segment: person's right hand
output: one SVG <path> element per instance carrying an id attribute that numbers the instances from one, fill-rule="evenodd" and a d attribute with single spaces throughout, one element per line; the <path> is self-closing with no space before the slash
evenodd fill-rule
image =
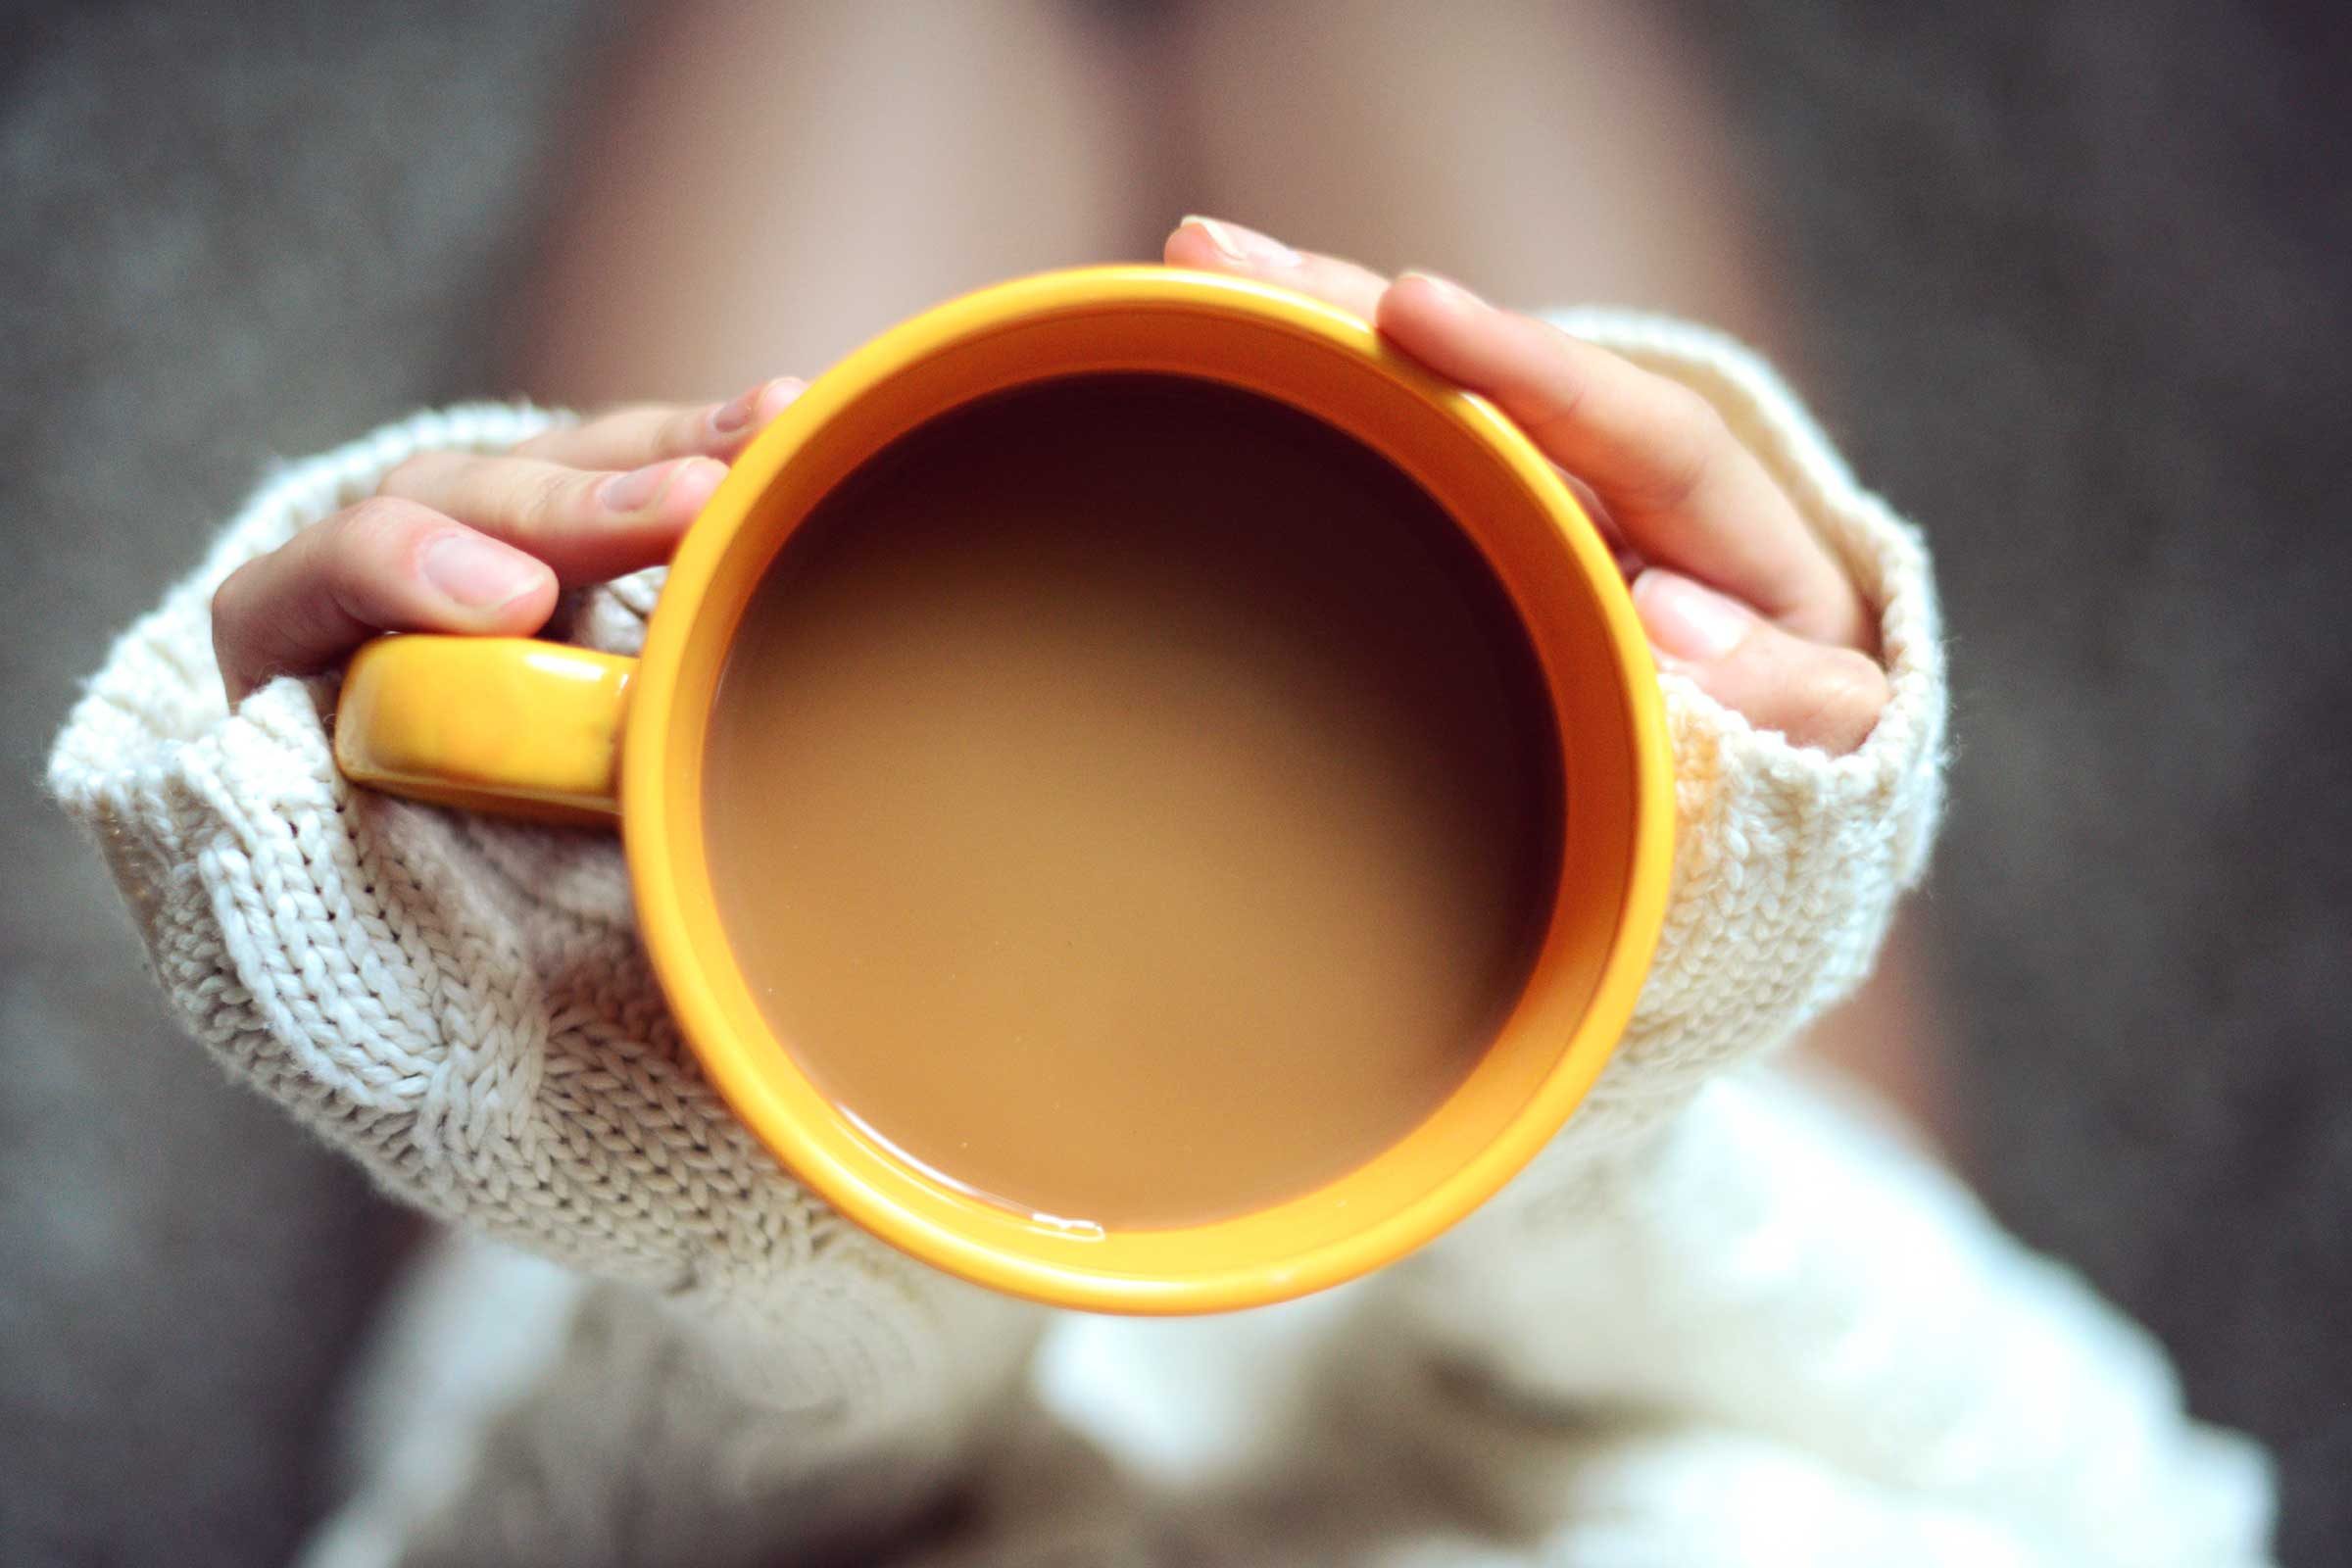
<path id="1" fill-rule="evenodd" d="M 665 561 L 741 448 L 799 394 L 805 383 L 787 377 L 761 383 L 726 405 L 632 406 L 540 435 L 502 455 L 431 452 L 410 459 L 387 474 L 374 495 L 300 532 L 278 550 L 247 562 L 222 582 L 212 601 L 215 655 L 232 705 L 275 675 L 324 670 L 380 631 L 431 631 L 487 635 L 529 635 L 547 622 L 561 587 L 599 582 Z"/>

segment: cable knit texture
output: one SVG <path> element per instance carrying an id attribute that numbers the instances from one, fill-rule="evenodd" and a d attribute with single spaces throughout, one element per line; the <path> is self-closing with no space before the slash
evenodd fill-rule
<path id="1" fill-rule="evenodd" d="M 1421 1546 L 1409 1528 L 1365 1561 L 1530 1561 L 1493 1541 L 1550 1541 L 1544 1561 L 1748 1563 L 1749 1527 L 1659 1536 L 1662 1519 L 1763 1504 L 1776 1491 L 1830 1500 L 1806 1561 L 1882 1561 L 1904 1554 L 1822 1544 L 1921 1542 L 1907 1561 L 2256 1562 L 2269 1495 L 2258 1459 L 2186 1426 L 2161 1356 L 2079 1288 L 2015 1249 L 1943 1178 L 1743 1063 L 1783 1043 L 1865 977 L 1899 893 L 1922 874 L 1937 812 L 1945 696 L 1927 557 L 1915 532 L 1863 490 L 1772 371 L 1720 335 L 1658 318 L 1581 312 L 1559 322 L 1698 389 L 1770 467 L 1877 610 L 1893 698 L 1865 745 L 1838 760 L 1755 730 L 1677 676 L 1665 678 L 1680 819 L 1673 893 L 1656 966 L 1620 1051 L 1569 1129 L 1501 1199 L 1373 1289 L 1352 1333 L 1375 1336 L 1381 1364 L 1468 1375 L 1474 1399 L 1443 1378 L 1367 1423 L 1425 1471 L 1467 1443 L 1481 1486 L 1518 1499 Z M 610 838 L 450 813 L 348 787 L 330 762 L 331 679 L 275 679 L 229 712 L 211 658 L 209 597 L 228 570 L 360 498 L 411 452 L 510 447 L 557 416 L 480 404 L 418 416 L 273 475 L 237 514 L 204 565 L 120 640 L 57 743 L 51 784 L 105 854 L 172 1005 L 221 1062 L 357 1158 L 388 1192 L 448 1220 L 611 1282 L 571 1321 L 576 1347 L 482 1448 L 481 1473 L 414 1534 L 406 1561 L 750 1561 L 848 1528 L 862 1474 L 877 1517 L 897 1518 L 945 1480 L 1022 1368 L 1043 1314 L 935 1274 L 848 1227 L 738 1126 L 686 1054 L 633 936 L 625 874 Z M 607 585 L 566 605 L 561 629 L 589 645 L 633 651 L 660 573 Z M 630 1437 L 586 1488 L 560 1475 L 584 1427 L 625 1417 Z M 573 1508 L 571 1528 L 529 1529 L 527 1494 Z M 1629 1436 L 1594 1428 L 1592 1409 L 1643 1411 Z M 1559 1534 L 1596 1506 L 1608 1529 Z"/>

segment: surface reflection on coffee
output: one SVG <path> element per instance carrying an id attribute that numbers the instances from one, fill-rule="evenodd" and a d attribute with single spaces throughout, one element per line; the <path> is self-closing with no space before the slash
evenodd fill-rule
<path id="1" fill-rule="evenodd" d="M 1075 377 L 991 397 L 928 423 L 866 463 L 807 520 L 764 577 L 731 647 L 710 733 L 706 789 L 710 863 L 730 942 L 768 1020 L 815 1084 L 879 1138 L 957 1186 L 1021 1210 L 1125 1229 L 1202 1223 L 1298 1196 L 1360 1165 L 1411 1130 L 1462 1082 L 1515 1001 L 1539 948 L 1558 872 L 1560 795 L 1552 726 L 1532 650 L 1488 567 L 1418 485 L 1369 449 L 1282 404 L 1200 380 L 1139 375 Z"/>

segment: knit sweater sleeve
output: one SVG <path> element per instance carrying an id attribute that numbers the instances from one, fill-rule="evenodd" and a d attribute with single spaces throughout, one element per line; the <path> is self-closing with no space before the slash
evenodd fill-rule
<path id="1" fill-rule="evenodd" d="M 523 406 L 474 405 L 416 416 L 271 475 L 236 514 L 202 565 L 121 637 L 72 713 L 48 765 L 51 788 L 106 858 L 171 1004 L 217 1059 L 358 1160 L 386 1191 L 432 1213 L 593 1274 L 648 1288 L 716 1345 L 742 1344 L 742 1386 L 777 1407 L 828 1411 L 827 1420 L 883 1427 L 965 1416 L 1013 1372 L 1031 1331 L 1025 1309 L 919 1267 L 849 1226 L 782 1170 L 726 1109 L 684 1050 L 634 936 L 625 873 L 612 837 L 441 811 L 348 786 L 330 760 L 334 679 L 278 678 L 228 709 L 210 646 L 210 597 L 231 569 L 364 496 L 406 455 L 435 449 L 504 450 L 557 417 Z M 567 609 L 575 636 L 627 650 L 657 586 L 643 577 L 609 586 Z"/>
<path id="2" fill-rule="evenodd" d="M 2035 1546 L 2032 1560 L 2158 1564 L 2259 1562 L 2269 1527 L 2269 1477 L 2251 1446 L 2191 1424 L 2162 1351 L 2069 1274 L 2009 1240 L 1956 1182 L 1838 1096 L 1762 1061 L 1866 976 L 1898 896 L 1922 874 L 1937 809 L 1946 691 L 1932 588 L 1920 535 L 1860 487 L 1779 378 L 1749 353 L 1712 332 L 1655 318 L 1592 312 L 1555 317 L 1558 324 L 1694 387 L 1766 464 L 1876 609 L 1893 698 L 1859 750 L 1836 759 L 1758 731 L 1677 676 L 1665 678 L 1680 808 L 1674 884 L 1659 958 L 1615 1059 L 1562 1137 L 1502 1196 L 1377 1287 L 1409 1338 L 1511 1408 L 1618 1412 L 1761 1435 L 1854 1491 L 1911 1510 L 1954 1509 Z M 1490 1447 L 1481 1463 L 1500 1476 L 1512 1467 Z"/>

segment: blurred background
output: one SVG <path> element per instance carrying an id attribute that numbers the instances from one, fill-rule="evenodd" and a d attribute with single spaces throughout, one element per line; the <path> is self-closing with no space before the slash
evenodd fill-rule
<path id="1" fill-rule="evenodd" d="M 321 1442 L 337 1375 L 412 1228 L 290 1123 L 226 1081 L 162 1015 L 99 862 L 41 795 L 39 767 L 72 696 L 118 629 L 156 600 L 272 457 L 312 453 L 419 405 L 479 393 L 726 395 L 756 374 L 803 371 L 937 294 L 1036 265 L 1154 254 L 1159 232 L 1195 205 L 1384 267 L 1428 263 L 1531 306 L 1592 293 L 1716 315 L 1785 358 L 1864 477 L 1931 532 L 1951 622 L 1959 744 L 1948 831 L 1905 965 L 1933 1004 L 1962 1161 L 2006 1224 L 2076 1267 L 2163 1339 L 2200 1417 L 2256 1433 L 2281 1460 L 2287 1563 L 2340 1562 L 2352 1525 L 2352 687 L 2351 125 L 2339 104 L 2352 47 L 2347 8 L 2003 0 L 1963 7 L 1690 0 L 1671 6 L 1094 4 L 662 8 L 523 0 L 498 5 L 9 5 L 0 18 L 0 1562 L 277 1562 L 320 1504 Z M 677 296 L 705 288 L 773 305 L 684 337 Z"/>

